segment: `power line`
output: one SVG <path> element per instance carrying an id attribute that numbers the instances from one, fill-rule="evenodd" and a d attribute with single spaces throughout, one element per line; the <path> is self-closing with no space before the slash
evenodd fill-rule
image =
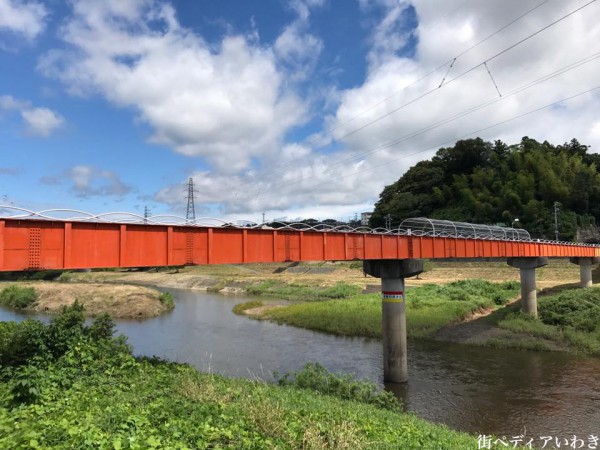
<path id="1" fill-rule="evenodd" d="M 437 91 L 443 87 L 447 86 L 457 80 L 462 78 L 468 74 L 492 61 L 500 56 L 562 21 L 597 1 L 595 0 L 591 0 L 591 1 L 556 20 L 513 44 L 480 63 L 463 72 L 459 75 L 449 80 L 442 86 L 436 87 L 397 107 L 344 135 L 336 139 L 341 140 L 353 135 L 408 106 L 424 98 Z"/>
<path id="2" fill-rule="evenodd" d="M 479 41 L 475 44 L 456 55 L 456 56 L 441 64 L 416 80 L 391 94 L 373 105 L 341 123 L 327 130 L 323 136 L 331 135 L 336 130 L 353 121 L 364 114 L 374 109 L 400 93 L 419 83 L 449 64 L 450 66 L 438 87 L 429 92 L 430 93 L 442 87 L 447 76 L 455 61 L 459 58 L 482 44 L 511 26 L 529 14 L 550 1 L 551 0 L 544 0 L 512 20 L 500 28 Z M 294 162 L 289 161 L 275 167 L 274 171 L 288 166 Z M 367 126 L 363 126 L 351 133 L 338 138 L 337 140 L 343 139 L 366 127 Z M 316 137 L 308 141 L 307 145 L 316 142 Z M 392 113 L 397 112 L 394 110 L 377 120 L 379 120 L 388 116 Z M 323 148 L 325 146 L 320 146 L 315 149 Z M 400 107 L 409 106 L 407 104 Z M 463 6 L 465 1 L 458 9 Z M 415 101 L 421 98 L 419 96 Z M 477 67 L 484 63 L 480 63 Z M 368 127 L 371 123 L 368 123 Z"/>
<path id="3" fill-rule="evenodd" d="M 365 169 L 357 170 L 351 173 L 336 177 L 336 179 L 342 179 L 362 173 L 371 171 L 406 158 L 441 148 L 446 145 L 452 144 L 459 140 L 478 135 L 483 132 L 496 127 L 507 123 L 536 113 L 593 92 L 600 89 L 600 85 L 587 90 L 556 101 L 551 103 L 501 121 L 496 123 L 462 135 L 456 138 L 451 139 L 436 145 L 407 154 L 400 157 Z M 327 184 L 332 180 L 328 180 L 311 186 L 314 188 Z M 281 191 L 264 197 L 267 198 L 276 195 L 281 195 Z"/>
<path id="4" fill-rule="evenodd" d="M 600 51 L 589 56 L 576 61 L 528 83 L 509 92 L 502 97 L 498 97 L 475 106 L 454 115 L 450 116 L 435 123 L 371 149 L 340 161 L 327 169 L 318 173 L 318 175 L 322 175 L 342 166 L 391 147 L 425 133 L 441 126 L 490 106 L 538 85 L 544 82 L 575 69 L 600 58 Z M 303 181 L 306 179 L 303 175 L 294 179 L 279 183 L 270 186 L 271 189 Z"/>

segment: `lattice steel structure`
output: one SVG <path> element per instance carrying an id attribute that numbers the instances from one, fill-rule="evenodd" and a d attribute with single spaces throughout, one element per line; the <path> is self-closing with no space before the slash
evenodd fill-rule
<path id="1" fill-rule="evenodd" d="M 399 230 L 411 235 L 420 236 L 445 237 L 460 238 L 470 238 L 490 240 L 510 240 L 527 241 L 531 240 L 530 234 L 526 230 L 512 228 L 452 221 L 432 219 L 420 217 L 405 219 L 400 225 Z"/>
<path id="2" fill-rule="evenodd" d="M 193 178 L 190 176 L 188 183 L 187 207 L 186 218 L 186 222 L 194 222 L 196 218 L 195 213 L 194 190 Z"/>

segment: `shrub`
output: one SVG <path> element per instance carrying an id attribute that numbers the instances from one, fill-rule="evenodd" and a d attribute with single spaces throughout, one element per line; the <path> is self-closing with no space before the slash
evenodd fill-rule
<path id="1" fill-rule="evenodd" d="M 355 379 L 353 375 L 347 374 L 338 374 L 329 372 L 325 367 L 318 363 L 307 363 L 304 368 L 297 372 L 292 374 L 285 374 L 281 376 L 277 373 L 274 374 L 275 378 L 280 386 L 292 386 L 297 388 L 313 390 L 322 394 L 336 397 L 347 400 L 352 400 L 372 404 L 385 409 L 401 412 L 402 408 L 401 402 L 390 392 L 380 390 L 377 385 L 368 381 Z"/>
<path id="2" fill-rule="evenodd" d="M 538 308 L 540 319 L 546 324 L 564 327 L 571 327 L 579 331 L 593 332 L 600 324 L 600 290 L 596 289 L 577 289 L 563 292 L 557 295 L 544 298 Z"/>
<path id="3" fill-rule="evenodd" d="M 13 285 L 3 289 L 0 293 L 0 304 L 17 309 L 23 309 L 35 303 L 37 299 L 37 295 L 35 289 L 31 287 L 25 287 Z"/>
<path id="4" fill-rule="evenodd" d="M 103 314 L 96 318 L 90 326 L 86 326 L 83 306 L 76 301 L 74 304 L 63 308 L 60 314 L 54 317 L 48 326 L 37 320 L 26 320 L 20 323 L 8 322 L 0 322 L 0 367 L 18 367 L 29 363 L 34 360 L 44 360 L 49 361 L 56 360 L 70 352 L 76 353 L 81 357 L 84 348 L 92 346 L 107 354 L 126 353 L 130 352 L 123 337 L 113 338 L 114 322 L 108 314 Z"/>
<path id="5" fill-rule="evenodd" d="M 168 292 L 161 292 L 159 295 L 159 299 L 160 303 L 167 307 L 169 310 L 174 308 L 175 306 L 174 302 L 174 298 L 172 294 Z"/>
<path id="6" fill-rule="evenodd" d="M 86 332 L 92 339 L 97 340 L 106 340 L 111 338 L 114 334 L 115 324 L 111 316 L 107 313 L 102 313 L 94 319 L 93 323 L 87 328 Z"/>
<path id="7" fill-rule="evenodd" d="M 42 355 L 47 353 L 47 326 L 37 320 L 29 319 L 19 323 L 9 322 L 0 322 L 0 367 L 10 367 L 23 365 L 36 355 Z"/>

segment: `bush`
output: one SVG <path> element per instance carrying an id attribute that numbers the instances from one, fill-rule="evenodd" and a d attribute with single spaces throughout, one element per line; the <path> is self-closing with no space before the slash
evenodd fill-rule
<path id="1" fill-rule="evenodd" d="M 173 295 L 171 293 L 167 292 L 161 292 L 159 295 L 159 299 L 160 303 L 167 307 L 169 310 L 174 308 L 175 307 Z"/>
<path id="2" fill-rule="evenodd" d="M 546 324 L 564 327 L 571 327 L 579 331 L 591 332 L 597 329 L 600 325 L 600 290 L 596 289 L 578 289 L 563 292 L 557 295 L 544 298 L 538 307 L 539 317 Z"/>
<path id="3" fill-rule="evenodd" d="M 90 326 L 85 326 L 84 307 L 76 301 L 74 304 L 63 308 L 60 314 L 54 317 L 48 326 L 37 320 L 26 320 L 20 323 L 8 322 L 0 322 L 0 367 L 18 367 L 29 363 L 34 359 L 51 361 L 56 360 L 77 347 L 76 353 L 81 353 L 85 346 L 94 345 L 111 353 L 128 350 L 123 338 L 113 338 L 114 323 L 108 314 L 103 314 L 96 318 Z M 114 349 L 110 350 L 111 345 Z"/>
<path id="4" fill-rule="evenodd" d="M 0 293 L 0 304 L 9 307 L 17 309 L 23 309 L 35 303 L 37 299 L 37 294 L 34 288 L 30 287 L 25 287 L 14 285 L 3 289 Z"/>
<path id="5" fill-rule="evenodd" d="M 19 366 L 25 364 L 31 359 L 37 355 L 48 354 L 47 343 L 48 339 L 47 332 L 47 326 L 37 320 L 29 319 L 19 323 L 9 322 L 0 322 L 0 367 L 10 367 Z"/>
<path id="6" fill-rule="evenodd" d="M 313 390 L 322 394 L 336 397 L 347 400 L 352 400 L 375 405 L 378 407 L 394 411 L 401 412 L 402 408 L 401 402 L 390 392 L 380 390 L 377 385 L 368 381 L 355 379 L 353 375 L 347 374 L 337 374 L 329 372 L 325 367 L 318 363 L 307 363 L 304 368 L 295 373 L 282 375 L 275 373 L 274 376 L 280 386 L 292 386 L 297 388 Z"/>

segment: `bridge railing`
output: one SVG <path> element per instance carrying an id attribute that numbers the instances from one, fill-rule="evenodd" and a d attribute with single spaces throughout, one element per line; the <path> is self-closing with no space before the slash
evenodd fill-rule
<path id="1" fill-rule="evenodd" d="M 487 225 L 425 218 L 421 217 L 405 219 L 398 228 L 390 229 L 381 227 L 375 228 L 364 226 L 353 227 L 347 224 L 334 224 L 318 223 L 313 225 L 303 222 L 282 222 L 274 221 L 267 224 L 261 224 L 248 220 L 227 221 L 222 219 L 206 217 L 191 220 L 175 215 L 156 215 L 147 217 L 130 212 L 111 212 L 95 214 L 73 209 L 49 209 L 38 212 L 10 205 L 0 205 L 0 219 L 21 220 L 33 220 L 71 222 L 144 225 L 155 226 L 169 226 L 206 227 L 300 231 L 338 233 L 355 233 L 368 234 L 450 238 L 539 243 L 591 247 L 600 247 L 600 244 L 592 244 L 532 238 L 527 230 Z"/>

